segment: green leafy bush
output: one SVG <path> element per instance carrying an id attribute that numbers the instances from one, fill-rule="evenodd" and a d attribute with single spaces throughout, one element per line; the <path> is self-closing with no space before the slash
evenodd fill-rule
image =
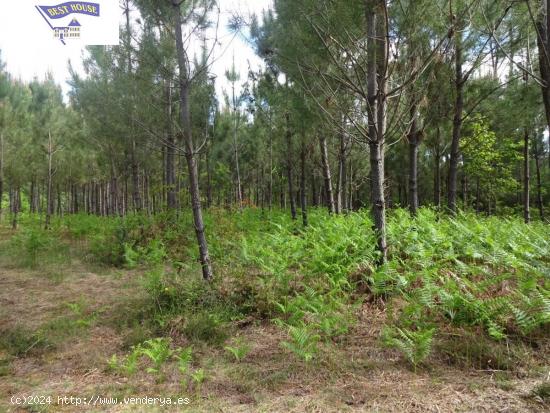
<path id="1" fill-rule="evenodd" d="M 57 231 L 50 230 L 45 230 L 38 226 L 29 226 L 24 228 L 10 239 L 8 246 L 9 253 L 12 257 L 16 257 L 18 265 L 34 269 L 39 267 L 43 267 L 50 264 L 57 264 L 66 262 L 69 258 L 68 247 L 61 239 Z"/>

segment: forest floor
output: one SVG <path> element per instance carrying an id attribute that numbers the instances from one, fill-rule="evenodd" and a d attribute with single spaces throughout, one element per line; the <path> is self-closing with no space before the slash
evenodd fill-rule
<path id="1" fill-rule="evenodd" d="M 240 322 L 236 334 L 252 346 L 245 360 L 237 362 L 229 358 L 225 350 L 205 345 L 194 347 L 194 356 L 206 370 L 206 380 L 200 388 L 182 392 L 175 363 L 165 366 L 163 379 L 140 372 L 128 378 L 109 372 L 107 360 L 114 354 L 124 354 L 132 343 L 140 342 L 139 326 L 128 326 L 121 318 L 136 313 L 143 299 L 139 271 L 98 269 L 73 259 L 72 264 L 52 269 L 22 269 L 0 260 L 0 412 L 68 412 L 171 411 L 164 406 L 123 405 L 123 397 L 189 397 L 189 405 L 176 407 L 172 411 L 215 412 L 344 412 L 348 411 L 385 412 L 529 412 L 550 411 L 550 407 L 532 393 L 536 386 L 550 377 L 548 348 L 539 349 L 540 358 L 526 362 L 522 368 L 511 371 L 451 365 L 442 357 L 413 372 L 394 351 L 381 348 L 377 342 L 385 317 L 377 303 L 365 303 L 359 311 L 359 321 L 351 332 L 329 349 L 324 349 L 315 363 L 307 365 L 297 362 L 280 348 L 280 329 L 267 322 Z M 118 404 L 110 406 L 60 405 L 58 396 L 117 398 Z M 14 397 L 51 396 L 51 404 L 19 407 L 9 402 Z M 0 228 L 0 240 L 9 238 L 10 231 Z M 176 344 L 185 344 L 185 339 L 174 337 Z"/>

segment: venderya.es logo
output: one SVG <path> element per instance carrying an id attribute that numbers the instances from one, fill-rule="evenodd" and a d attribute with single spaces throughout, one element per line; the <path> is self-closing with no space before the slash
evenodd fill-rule
<path id="1" fill-rule="evenodd" d="M 53 38 L 60 41 L 64 46 L 69 42 L 88 44 L 118 44 L 118 21 L 113 13 L 104 13 L 104 9 L 99 2 L 70 1 L 62 3 L 50 5 L 40 4 L 35 5 L 35 7 L 51 30 Z"/>

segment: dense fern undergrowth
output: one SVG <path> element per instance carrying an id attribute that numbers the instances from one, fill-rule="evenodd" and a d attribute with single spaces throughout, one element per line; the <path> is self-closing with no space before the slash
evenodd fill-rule
<path id="1" fill-rule="evenodd" d="M 139 311 L 138 322 L 148 326 L 153 336 L 176 331 L 190 338 L 221 346 L 230 336 L 231 325 L 245 319 L 273 322 L 285 332 L 281 347 L 306 362 L 317 359 L 320 345 L 328 346 L 351 333 L 358 322 L 358 313 L 365 302 L 378 306 L 386 312 L 386 323 L 380 335 L 380 345 L 396 349 L 414 366 L 428 362 L 436 339 L 449 334 L 463 338 L 480 337 L 496 343 L 508 340 L 530 340 L 547 336 L 550 319 L 550 239 L 548 226 L 542 223 L 525 224 L 515 218 L 483 217 L 465 212 L 454 218 L 423 208 L 415 218 L 403 210 L 393 210 L 388 217 L 389 262 L 381 267 L 374 264 L 378 261 L 372 223 L 367 210 L 339 216 L 329 216 L 325 210 L 312 210 L 309 227 L 303 228 L 284 212 L 249 209 L 239 212 L 213 209 L 206 214 L 206 223 L 216 277 L 212 284 L 201 281 L 191 214 L 107 218 L 79 215 L 57 218 L 49 231 L 43 230 L 39 216 L 23 216 L 18 230 L 8 242 L 2 254 L 13 259 L 13 264 L 35 268 L 69 259 L 68 249 L 76 250 L 85 261 L 136 270 L 148 298 Z"/>

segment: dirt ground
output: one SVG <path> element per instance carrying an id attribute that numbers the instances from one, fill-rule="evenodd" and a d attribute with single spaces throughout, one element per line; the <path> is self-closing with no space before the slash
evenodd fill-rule
<path id="1" fill-rule="evenodd" d="M 16 356 L 0 350 L 0 412 L 110 412 L 133 411 L 252 412 L 535 412 L 550 411 L 550 406 L 531 394 L 534 388 L 550 378 L 547 354 L 543 354 L 534 368 L 512 373 L 490 369 L 464 369 L 436 360 L 427 368 L 411 371 L 396 352 L 382 349 L 378 337 L 384 314 L 374 305 L 365 305 L 356 329 L 341 342 L 323 349 L 317 363 L 306 367 L 280 348 L 280 330 L 268 323 L 252 323 L 237 330 L 240 338 L 251 345 L 251 352 L 239 364 L 230 358 L 226 351 L 205 346 L 196 348 L 196 363 L 206 371 L 206 380 L 200 388 L 182 390 L 175 365 L 166 365 L 163 381 L 142 371 L 128 378 L 108 370 L 107 361 L 112 354 L 125 355 L 129 329 L 114 322 L 118 313 L 132 310 L 140 296 L 139 275 L 130 271 L 93 271 L 78 262 L 62 270 L 62 276 L 52 276 L 39 269 L 31 271 L 3 266 L 0 262 L 0 335 L 21 331 L 49 331 L 46 342 L 38 336 Z M 123 404 L 124 397 L 147 397 L 189 398 L 189 403 L 175 407 L 147 404 Z M 22 407 L 9 402 L 27 396 L 51 397 L 51 403 Z M 62 404 L 58 398 L 63 396 L 93 399 L 97 405 Z M 117 405 L 99 405 L 104 398 L 117 399 Z"/>

